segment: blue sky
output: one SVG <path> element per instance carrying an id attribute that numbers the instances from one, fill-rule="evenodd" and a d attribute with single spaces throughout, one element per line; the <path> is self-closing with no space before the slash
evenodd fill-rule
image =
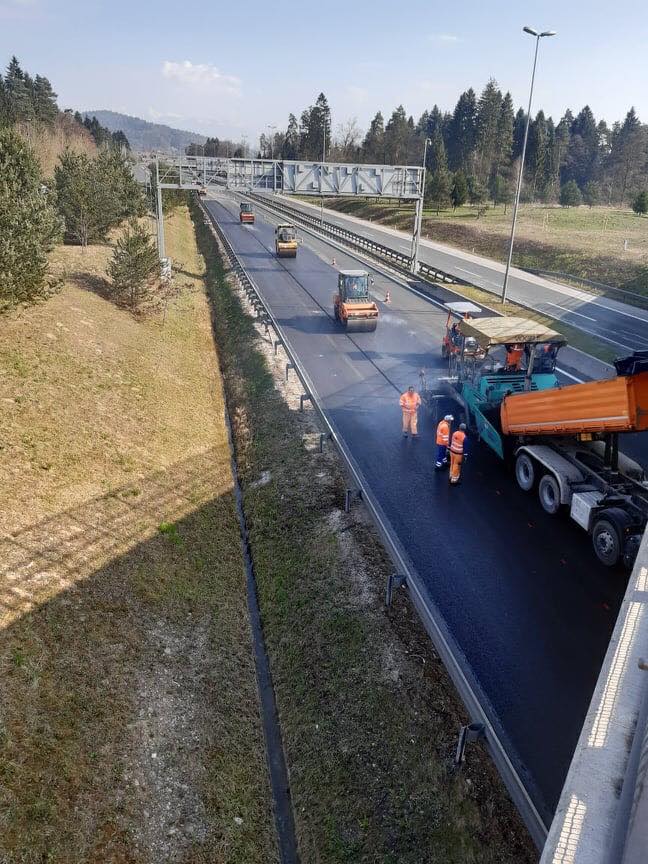
<path id="1" fill-rule="evenodd" d="M 452 109 L 460 92 L 470 85 L 479 90 L 491 76 L 512 92 L 516 107 L 526 101 L 534 40 L 520 31 L 524 24 L 558 30 L 558 35 L 542 42 L 534 105 L 558 118 L 568 106 L 576 111 L 589 102 L 597 118 L 618 119 L 634 104 L 641 118 L 648 123 L 648 5 L 645 0 L 547 0 L 535 2 L 405 0 L 401 2 L 303 1 L 188 2 L 125 0 L 0 0 L 0 64 L 4 65 L 14 52 L 28 71 L 49 76 L 64 107 L 112 109 L 220 136 L 246 134 L 251 143 L 269 124 L 284 128 L 289 110 L 299 114 L 323 89 L 332 107 L 334 126 L 355 116 L 363 131 L 378 108 L 388 115 L 399 102 L 416 117 L 436 102 L 444 109 Z"/>

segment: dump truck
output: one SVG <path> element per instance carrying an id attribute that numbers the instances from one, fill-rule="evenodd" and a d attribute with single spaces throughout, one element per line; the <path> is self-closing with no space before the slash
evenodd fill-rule
<path id="1" fill-rule="evenodd" d="M 275 251 L 277 257 L 291 257 L 295 258 L 297 254 L 298 241 L 295 226 L 291 224 L 285 223 L 277 226 L 275 230 Z"/>
<path id="2" fill-rule="evenodd" d="M 648 519 L 648 484 L 643 467 L 619 451 L 619 434 L 648 431 L 648 352 L 644 351 L 615 362 L 617 375 L 613 379 L 562 385 L 555 374 L 558 351 L 567 343 L 562 335 L 532 320 L 512 317 L 490 317 L 458 322 L 462 346 L 460 353 L 449 355 L 449 379 L 470 427 L 501 459 L 511 462 L 517 483 L 524 492 L 536 492 L 542 509 L 553 517 L 564 511 L 591 536 L 594 552 L 601 563 L 611 568 L 621 561 L 630 569 L 634 563 Z M 465 351 L 467 340 L 477 342 L 482 352 Z"/>
<path id="3" fill-rule="evenodd" d="M 252 203 L 242 202 L 240 205 L 239 219 L 241 224 L 255 224 L 255 215 Z"/>
<path id="4" fill-rule="evenodd" d="M 368 272 L 363 270 L 344 270 L 339 272 L 338 279 L 338 291 L 334 298 L 334 317 L 349 332 L 372 332 L 376 330 L 378 319 L 378 308 L 376 303 L 372 300 L 369 292 L 370 280 Z"/>

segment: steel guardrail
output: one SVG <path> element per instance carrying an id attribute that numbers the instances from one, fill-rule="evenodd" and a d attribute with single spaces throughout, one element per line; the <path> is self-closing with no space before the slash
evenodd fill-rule
<path id="1" fill-rule="evenodd" d="M 497 301 L 496 292 L 470 282 L 419 260 L 416 275 L 411 270 L 411 258 L 391 248 L 367 239 L 356 233 L 330 222 L 323 221 L 315 215 L 306 213 L 282 202 L 278 203 L 267 196 L 245 193 L 260 204 L 281 213 L 288 214 L 322 234 L 335 238 L 349 246 L 389 265 L 412 278 L 419 278 L 424 282 L 442 283 L 449 285 L 468 286 L 493 295 Z M 521 299 L 517 298 L 511 301 L 514 305 L 527 309 L 546 318 L 552 317 L 549 313 Z M 529 268 L 517 268 L 534 275 L 551 277 L 548 271 L 536 271 Z M 640 298 L 643 296 L 607 286 L 632 298 Z M 645 307 L 634 301 L 628 304 L 638 308 L 648 308 L 648 298 L 643 298 Z M 613 300 L 618 299 L 601 292 L 592 296 L 603 296 Z M 569 326 L 579 329 L 578 325 L 570 322 Z M 565 274 L 565 278 L 575 278 Z M 595 288 L 597 283 L 591 283 Z M 495 314 L 505 314 L 500 311 Z"/>
<path id="2" fill-rule="evenodd" d="M 248 192 L 242 193 L 268 208 L 286 214 L 323 234 L 342 242 L 346 245 L 360 250 L 364 253 L 405 273 L 410 276 L 414 275 L 411 270 L 412 258 L 388 246 L 366 238 L 361 235 L 333 223 L 322 220 L 314 214 L 306 213 L 283 202 L 279 203 L 268 196 Z M 419 262 L 419 273 L 425 277 L 431 277 L 437 281 L 445 282 L 451 284 L 461 284 L 468 285 L 469 283 L 428 264 Z"/>
<path id="3" fill-rule="evenodd" d="M 335 445 L 351 479 L 358 489 L 375 525 L 382 542 L 398 574 L 405 576 L 405 583 L 418 614 L 440 657 L 472 721 L 483 726 L 483 737 L 489 753 L 537 847 L 541 849 L 547 837 L 547 827 L 534 804 L 467 675 L 456 648 L 450 642 L 451 637 L 446 632 L 442 617 L 425 591 L 419 577 L 394 534 L 387 519 L 344 440 L 322 406 L 312 381 L 266 303 L 254 281 L 247 272 L 217 220 L 200 201 L 201 208 L 213 226 L 243 290 L 252 300 L 259 320 L 274 330 L 316 413 L 329 438 Z"/>

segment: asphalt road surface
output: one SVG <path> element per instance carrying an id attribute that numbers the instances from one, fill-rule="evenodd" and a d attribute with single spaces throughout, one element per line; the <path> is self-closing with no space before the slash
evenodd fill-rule
<path id="1" fill-rule="evenodd" d="M 548 315 L 576 327 L 602 340 L 621 353 L 641 349 L 648 349 L 648 310 L 638 308 L 604 297 L 593 295 L 583 290 L 551 281 L 513 268 L 509 277 L 508 298 L 527 304 Z M 505 266 L 492 260 L 424 239 L 420 244 L 419 259 L 447 273 L 500 296 Z M 325 208 L 325 219 L 406 254 L 410 254 L 410 237 L 404 233 L 373 224 L 365 220 L 353 219 Z M 311 212 L 319 212 L 319 208 L 307 205 L 294 196 L 284 198 L 289 205 Z"/>
<path id="2" fill-rule="evenodd" d="M 624 592 L 627 579 L 622 571 L 604 569 L 596 560 L 588 536 L 567 518 L 545 515 L 533 494 L 524 494 L 498 459 L 484 446 L 472 442 L 461 485 L 450 488 L 446 472 L 434 472 L 435 422 L 422 411 L 419 441 L 401 438 L 399 395 L 411 383 L 418 387 L 418 370 L 425 368 L 429 377 L 443 373 L 439 350 L 445 319 L 444 312 L 376 271 L 373 292 L 380 306 L 380 320 L 376 332 L 347 336 L 335 323 L 331 307 L 339 268 L 359 266 L 356 260 L 307 235 L 296 259 L 274 258 L 274 219 L 258 211 L 255 226 L 240 226 L 237 203 L 225 196 L 207 203 L 299 356 L 331 421 L 345 441 L 434 605 L 465 664 L 465 670 L 547 825 L 555 808 Z M 456 409 L 448 400 L 439 406 L 440 412 Z M 382 303 L 387 289 L 391 291 L 391 305 Z"/>

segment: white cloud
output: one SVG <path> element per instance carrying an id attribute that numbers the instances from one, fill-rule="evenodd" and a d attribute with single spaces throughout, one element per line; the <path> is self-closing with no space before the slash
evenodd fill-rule
<path id="1" fill-rule="evenodd" d="M 438 34 L 431 34 L 429 38 L 431 41 L 444 43 L 449 44 L 453 44 L 458 43 L 462 41 L 459 37 L 453 34 L 440 33 Z"/>
<path id="2" fill-rule="evenodd" d="M 209 63 L 199 63 L 195 64 L 188 60 L 177 62 L 168 60 L 163 62 L 162 73 L 163 77 L 181 84 L 194 87 L 213 87 L 233 93 L 239 93 L 241 82 L 238 77 L 221 73 L 217 67 Z"/>

